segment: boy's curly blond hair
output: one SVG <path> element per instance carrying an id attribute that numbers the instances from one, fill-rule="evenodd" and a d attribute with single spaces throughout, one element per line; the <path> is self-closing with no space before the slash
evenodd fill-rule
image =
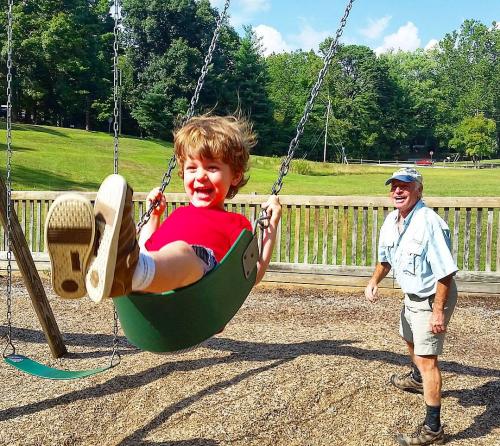
<path id="1" fill-rule="evenodd" d="M 174 134 L 174 148 L 177 161 L 179 165 L 179 176 L 183 178 L 184 163 L 188 157 L 196 157 L 220 160 L 229 165 L 233 173 L 242 174 L 240 182 L 235 186 L 231 186 L 226 198 L 233 198 L 241 188 L 249 181 L 245 174 L 248 170 L 249 153 L 251 148 L 256 144 L 256 137 L 251 124 L 245 119 L 233 116 L 209 116 L 205 115 L 192 118 Z"/>

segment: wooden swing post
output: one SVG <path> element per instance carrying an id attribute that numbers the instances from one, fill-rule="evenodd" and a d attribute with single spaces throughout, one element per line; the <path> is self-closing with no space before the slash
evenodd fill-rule
<path id="1" fill-rule="evenodd" d="M 64 355 L 67 351 L 44 289 L 26 240 L 14 209 L 12 207 L 11 212 L 11 245 L 19 269 L 22 275 L 33 305 L 53 357 L 58 358 Z M 4 179 L 0 177 L 0 217 L 5 231 L 7 231 L 7 193 Z"/>

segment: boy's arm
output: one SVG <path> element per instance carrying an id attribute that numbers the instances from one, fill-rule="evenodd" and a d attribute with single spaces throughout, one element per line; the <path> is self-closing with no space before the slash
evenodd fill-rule
<path id="1" fill-rule="evenodd" d="M 146 200 L 148 204 L 148 209 L 155 200 L 158 200 L 158 203 L 153 210 L 150 216 L 149 220 L 143 227 L 140 233 L 138 242 L 140 247 L 144 248 L 145 244 L 156 230 L 159 228 L 161 221 L 161 216 L 164 212 L 166 208 L 166 200 L 164 195 L 160 192 L 158 188 L 154 188 L 148 195 Z"/>
<path id="2" fill-rule="evenodd" d="M 265 210 L 269 218 L 268 224 L 264 231 L 261 251 L 261 255 L 257 264 L 257 270 L 256 285 L 262 280 L 271 260 L 276 238 L 278 225 L 281 217 L 281 205 L 278 196 L 272 194 L 267 201 L 262 206 Z"/>

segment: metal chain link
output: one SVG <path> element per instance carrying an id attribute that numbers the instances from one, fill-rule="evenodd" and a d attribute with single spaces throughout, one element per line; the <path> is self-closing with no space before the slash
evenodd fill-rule
<path id="1" fill-rule="evenodd" d="M 113 47 L 114 51 L 113 64 L 113 99 L 114 103 L 113 116 L 114 144 L 114 174 L 118 174 L 119 127 L 119 123 L 121 118 L 118 104 L 119 98 L 119 73 L 118 66 L 119 44 L 119 29 L 121 18 L 120 0 L 114 0 L 114 38 Z M 118 337 L 119 321 L 116 308 L 114 306 L 113 311 L 113 338 L 112 351 L 110 361 L 110 368 L 120 363 L 121 357 L 118 348 Z"/>
<path id="2" fill-rule="evenodd" d="M 203 87 L 206 75 L 207 75 L 220 34 L 230 3 L 230 0 L 226 0 L 225 3 L 224 8 L 217 21 L 213 36 L 207 53 L 205 57 L 203 66 L 193 95 L 190 102 L 190 106 L 183 118 L 181 125 L 184 125 L 189 119 L 193 117 L 195 108 L 198 102 L 200 93 Z M 169 161 L 167 169 L 163 176 L 159 190 L 163 194 L 171 179 L 172 173 L 176 166 L 176 158 L 174 153 Z M 153 202 L 145 214 L 141 218 L 136 229 L 137 233 L 140 233 L 144 225 L 148 222 L 153 211 L 157 203 Z"/>
<path id="3" fill-rule="evenodd" d="M 114 40 L 113 47 L 114 51 L 113 66 L 113 99 L 114 103 L 113 118 L 114 142 L 114 174 L 118 174 L 118 158 L 119 140 L 118 136 L 119 128 L 119 109 L 118 105 L 119 91 L 118 55 L 119 49 L 119 35 L 120 13 L 120 0 L 114 0 Z"/>
<path id="4" fill-rule="evenodd" d="M 335 38 L 331 43 L 328 51 L 324 59 L 324 64 L 318 75 L 317 80 L 310 93 L 310 95 L 305 107 L 303 115 L 300 120 L 296 130 L 296 135 L 291 141 L 289 146 L 288 153 L 286 157 L 281 164 L 278 178 L 272 187 L 271 194 L 276 196 L 280 191 L 283 184 L 283 178 L 287 175 L 291 161 L 298 146 L 300 138 L 304 131 L 305 125 L 311 112 L 316 98 L 322 85 L 332 59 L 337 50 L 339 40 L 342 35 L 344 29 L 354 0 L 349 0 L 338 28 Z"/>
<path id="5" fill-rule="evenodd" d="M 227 11 L 230 4 L 230 0 L 226 0 L 223 10 L 218 19 L 216 25 L 209 48 L 204 60 L 204 64 L 201 70 L 201 73 L 199 78 L 197 84 L 195 91 L 191 99 L 190 106 L 188 110 L 183 119 L 183 124 L 189 120 L 194 114 L 194 110 L 198 102 L 200 93 L 202 89 L 206 75 L 207 75 L 212 58 L 219 38 L 223 23 L 227 15 Z"/>
<path id="6" fill-rule="evenodd" d="M 12 340 L 12 257 L 11 234 L 12 230 L 11 226 L 12 210 L 12 180 L 11 176 L 12 164 L 12 98 L 12 42 L 13 20 L 13 0 L 8 0 L 8 7 L 7 45 L 7 115 L 6 119 L 7 139 L 6 183 L 7 224 L 6 238 L 7 252 L 7 284 L 6 288 L 7 308 L 7 342 L 3 352 L 3 358 L 15 353 L 15 347 Z"/>
<path id="7" fill-rule="evenodd" d="M 118 349 L 118 338 L 119 320 L 117 311 L 115 306 L 114 308 L 113 315 L 114 320 L 113 325 L 113 341 L 112 352 L 110 360 L 110 367 L 113 367 L 117 365 L 121 362 L 121 357 L 120 353 Z"/>

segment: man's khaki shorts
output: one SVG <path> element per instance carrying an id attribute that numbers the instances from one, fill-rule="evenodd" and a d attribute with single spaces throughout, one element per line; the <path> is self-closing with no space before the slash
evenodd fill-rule
<path id="1" fill-rule="evenodd" d="M 409 296 L 405 293 L 404 304 L 401 312 L 399 333 L 406 341 L 414 344 L 414 353 L 419 356 L 432 355 L 441 355 L 443 348 L 445 333 L 433 334 L 429 325 L 432 313 L 432 308 L 433 296 L 430 298 L 419 298 L 414 295 Z M 445 320 L 447 328 L 457 301 L 457 288 L 454 280 L 452 280 L 445 308 Z"/>

